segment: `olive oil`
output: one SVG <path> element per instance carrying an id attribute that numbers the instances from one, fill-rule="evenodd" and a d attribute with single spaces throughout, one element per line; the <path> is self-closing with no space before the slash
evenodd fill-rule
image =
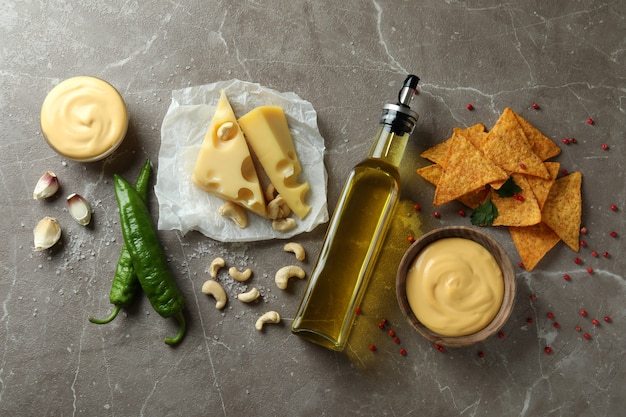
<path id="1" fill-rule="evenodd" d="M 327 230 L 323 245 L 311 275 L 301 303 L 292 325 L 292 332 L 304 338 L 334 350 L 344 350 L 357 307 L 362 299 L 400 195 L 400 177 L 398 168 L 417 116 L 408 106 L 419 80 L 416 76 L 409 75 L 400 91 L 397 105 L 389 104 L 384 107 L 381 126 L 367 158 L 352 169 L 343 189 Z"/>

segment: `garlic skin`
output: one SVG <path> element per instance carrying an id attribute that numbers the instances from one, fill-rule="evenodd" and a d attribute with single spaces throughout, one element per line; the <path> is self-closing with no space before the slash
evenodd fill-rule
<path id="1" fill-rule="evenodd" d="M 46 171 L 40 178 L 34 189 L 33 194 L 33 199 L 38 199 L 47 198 L 53 196 L 57 192 L 59 188 L 59 184 L 57 176 L 51 171 Z"/>
<path id="2" fill-rule="evenodd" d="M 70 215 L 82 226 L 87 226 L 90 222 L 92 213 L 91 208 L 87 200 L 77 193 L 73 193 L 67 197 L 67 202 Z"/>
<path id="3" fill-rule="evenodd" d="M 49 217 L 45 217 L 39 221 L 39 222 L 33 231 L 34 239 L 34 251 L 41 251 L 50 248 L 58 242 L 61 236 L 61 229 L 56 219 Z"/>

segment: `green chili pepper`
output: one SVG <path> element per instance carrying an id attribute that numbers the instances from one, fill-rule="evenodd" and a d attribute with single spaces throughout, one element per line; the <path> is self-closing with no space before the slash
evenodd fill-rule
<path id="1" fill-rule="evenodd" d="M 90 317 L 89 321 L 96 324 L 105 324 L 111 322 L 118 314 L 121 308 L 129 306 L 132 301 L 140 290 L 140 285 L 134 270 L 131 257 L 126 244 L 127 243 L 123 243 L 112 284 L 109 297 L 110 302 L 115 307 L 109 317 L 102 319 Z M 144 202 L 146 201 L 149 181 L 151 170 L 151 161 L 147 159 L 142 168 L 136 181 L 135 187 Z"/>
<path id="2" fill-rule="evenodd" d="M 165 318 L 174 317 L 179 321 L 179 331 L 175 337 L 165 339 L 165 343 L 172 345 L 176 344 L 182 340 L 186 329 L 185 319 L 183 314 L 184 300 L 182 295 L 177 286 L 174 276 L 169 267 L 147 208 L 137 191 L 123 178 L 115 173 L 114 178 L 115 191 L 120 213 L 120 221 L 124 238 L 132 259 L 132 263 L 141 286 L 155 311 Z"/>

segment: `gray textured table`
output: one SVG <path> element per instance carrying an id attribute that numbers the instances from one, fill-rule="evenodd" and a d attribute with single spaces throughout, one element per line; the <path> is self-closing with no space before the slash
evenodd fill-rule
<path id="1" fill-rule="evenodd" d="M 624 414 L 624 308 L 626 262 L 623 255 L 625 192 L 626 3 L 620 0 L 523 2 L 461 1 L 361 1 L 181 2 L 96 1 L 54 2 L 4 0 L 0 5 L 0 165 L 2 187 L 0 310 L 0 414 L 8 416 L 241 416 L 385 416 L 430 415 L 453 416 L 618 416 Z M 161 319 L 144 298 L 106 327 L 89 324 L 87 315 L 108 313 L 108 290 L 122 240 L 111 178 L 116 171 L 134 179 L 146 156 L 157 162 L 161 124 L 174 89 L 236 78 L 295 93 L 315 105 L 321 134 L 325 138 L 329 204 L 332 211 L 348 169 L 367 154 L 383 104 L 393 99 L 406 73 L 416 73 L 423 79 L 414 106 L 421 116 L 403 163 L 404 196 L 379 269 L 367 295 L 346 352 L 334 353 L 292 336 L 288 328 L 306 283 L 297 281 L 287 293 L 273 288 L 272 276 L 277 264 L 291 262 L 280 241 L 224 245 L 196 233 L 158 232 L 186 300 L 189 325 L 187 337 L 176 349 L 164 345 L 162 337 L 175 331 L 175 322 Z M 490 127 L 507 105 L 516 110 L 563 147 L 558 160 L 567 170 L 583 172 L 583 225 L 589 230 L 579 255 L 560 244 L 530 273 L 516 266 L 519 289 L 515 309 L 501 336 L 471 348 L 436 350 L 404 322 L 394 297 L 394 269 L 409 234 L 443 225 L 468 224 L 454 203 L 440 208 L 441 218 L 433 217 L 433 188 L 415 175 L 415 169 L 426 164 L 418 152 L 447 138 L 453 129 L 481 122 Z M 100 163 L 80 164 L 60 157 L 45 144 L 39 128 L 39 110 L 46 93 L 60 81 L 75 75 L 94 75 L 105 79 L 121 90 L 131 114 L 130 132 L 121 149 Z M 232 301 L 222 313 L 199 291 L 212 259 L 220 255 L 233 264 L 251 266 L 258 284 L 265 288 L 263 301 L 251 306 Z M 44 215 L 54 215 L 63 221 L 64 239 L 53 250 L 32 252 L 32 227 Z M 78 191 L 92 202 L 95 220 L 89 229 L 70 222 L 62 194 Z M 43 171 L 53 169 L 62 180 L 61 196 L 51 201 L 32 201 L 32 190 Z M 295 238 L 309 253 L 305 269 L 309 272 L 325 232 L 325 225 Z M 255 318 L 268 308 L 282 312 L 284 322 L 263 332 L 254 331 Z M 517 263 L 519 259 L 506 230 L 490 230 Z M 376 325 L 384 316 L 402 342 L 398 346 Z M 561 138 L 577 138 L 575 145 L 562 145 Z M 151 210 L 156 213 L 158 200 L 151 198 Z M 423 207 L 419 214 L 411 210 L 416 202 Z"/>

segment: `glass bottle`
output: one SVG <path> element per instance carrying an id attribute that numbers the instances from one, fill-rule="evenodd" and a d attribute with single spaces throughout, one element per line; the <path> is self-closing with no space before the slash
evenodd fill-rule
<path id="1" fill-rule="evenodd" d="M 400 178 L 398 169 L 408 140 L 419 115 L 409 108 L 411 99 L 417 90 L 419 79 L 416 75 L 408 75 L 398 95 L 398 103 L 384 105 L 378 133 L 366 159 L 356 165 L 350 172 L 330 221 L 322 247 L 292 325 L 292 332 L 308 340 L 339 352 L 344 349 L 353 323 L 356 309 L 361 301 L 373 270 L 400 194 Z"/>

